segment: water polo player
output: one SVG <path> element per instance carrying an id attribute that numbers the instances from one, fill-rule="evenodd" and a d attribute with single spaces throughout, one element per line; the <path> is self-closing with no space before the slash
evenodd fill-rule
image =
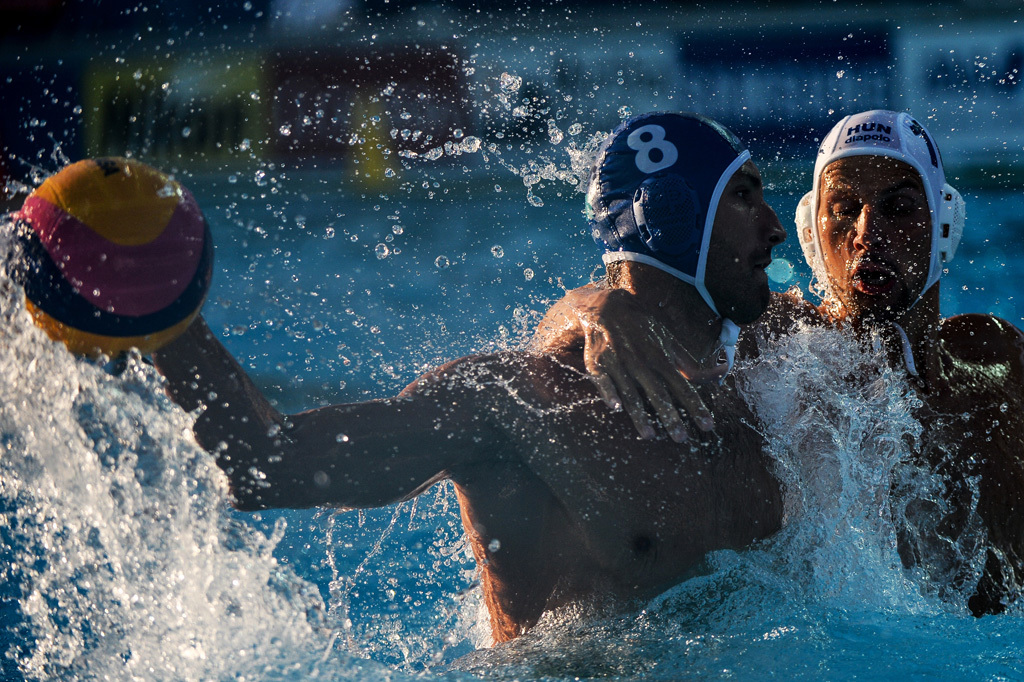
<path id="1" fill-rule="evenodd" d="M 153 354 L 174 398 L 187 410 L 206 405 L 194 426 L 198 441 L 214 453 L 229 477 L 235 501 L 243 509 L 324 505 L 351 508 L 381 506 L 417 495 L 442 478 L 454 481 L 465 529 L 475 553 L 495 641 L 509 640 L 535 624 L 543 612 L 574 602 L 612 599 L 628 603 L 652 597 L 685 577 L 709 550 L 742 547 L 779 529 L 782 515 L 780 486 L 770 472 L 752 416 L 728 383 L 700 389 L 703 398 L 714 397 L 721 436 L 702 436 L 683 446 L 670 439 L 639 441 L 627 415 L 606 407 L 584 370 L 581 348 L 565 348 L 556 356 L 513 351 L 458 360 L 417 379 L 396 398 L 282 415 L 270 404 L 200 318 L 179 339 Z M 630 292 L 642 309 L 674 331 L 699 367 L 718 374 L 723 348 L 733 340 L 722 314 L 742 323 L 758 317 L 769 300 L 764 268 L 785 234 L 763 197 L 760 173 L 734 135 L 713 121 L 691 114 L 658 113 L 626 120 L 602 145 L 591 184 L 592 227 L 609 263 L 609 285 Z"/>
<path id="2" fill-rule="evenodd" d="M 962 577 L 975 589 L 968 606 L 975 615 L 999 612 L 1019 593 L 1024 574 L 1024 417 L 1024 337 L 1012 324 L 988 314 L 969 314 L 943 319 L 940 312 L 940 276 L 955 254 L 964 224 L 964 206 L 959 194 L 946 183 L 940 151 L 928 130 L 910 114 L 876 109 L 846 117 L 835 125 L 819 147 L 811 191 L 800 200 L 796 220 L 800 242 L 824 297 L 818 308 L 791 296 L 776 294 L 757 334 L 788 334 L 797 318 L 882 336 L 894 366 L 903 367 L 924 403 L 919 416 L 925 431 L 919 455 L 946 478 L 948 511 L 939 537 L 918 538 L 926 547 L 913 548 L 907 537 L 900 551 L 909 566 L 937 545 L 953 546 L 972 530 L 969 521 L 974 503 L 990 547 L 981 575 Z M 622 291 L 576 290 L 555 308 L 561 322 L 556 334 L 542 327 L 538 345 L 555 351 L 578 340 L 586 343 L 587 368 L 599 375 L 606 392 L 642 421 L 647 419 L 640 393 L 658 395 L 657 416 L 668 428 L 681 429 L 679 413 L 661 406 L 670 394 L 683 406 L 691 395 L 674 388 L 681 381 L 675 368 L 687 362 L 674 345 L 677 339 Z M 654 432 L 649 424 L 639 432 L 645 437 Z M 663 381 L 670 373 L 675 383 Z"/>

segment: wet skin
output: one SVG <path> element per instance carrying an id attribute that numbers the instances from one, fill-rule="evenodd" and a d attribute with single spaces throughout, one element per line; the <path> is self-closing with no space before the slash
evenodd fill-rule
<path id="1" fill-rule="evenodd" d="M 395 398 L 284 415 L 273 408 L 199 317 L 183 336 L 152 355 L 174 399 L 186 409 L 205 408 L 193 428 L 198 442 L 216 455 L 229 480 L 234 501 L 242 510 L 323 505 L 350 508 L 381 506 L 415 496 L 443 478 L 455 482 L 463 524 L 474 551 L 496 642 L 510 640 L 535 624 L 545 611 L 579 601 L 633 602 L 649 598 L 690 575 L 710 550 L 744 547 L 781 527 L 781 494 L 747 408 L 730 384 L 700 389 L 698 399 L 714 408 L 721 428 L 682 445 L 667 438 L 651 441 L 639 439 L 627 414 L 607 408 L 584 369 L 581 346 L 543 355 L 515 352 L 465 358 L 422 376 Z M 741 280 L 718 287 L 715 300 L 726 309 L 757 318 L 770 298 L 763 268 L 785 233 L 763 199 L 757 167 L 748 163 L 727 184 L 714 228 L 708 270 L 738 272 Z M 721 324 L 692 287 L 659 270 L 638 263 L 622 263 L 617 280 L 645 310 L 690 343 L 684 349 L 699 366 L 714 366 Z"/>
<path id="2" fill-rule="evenodd" d="M 930 257 L 931 216 L 921 178 L 908 164 L 886 157 L 862 156 L 842 159 L 828 166 L 822 173 L 818 204 L 817 227 L 832 291 L 842 305 L 843 317 L 895 319 L 913 303 L 925 285 Z"/>
<path id="3" fill-rule="evenodd" d="M 704 393 L 729 436 L 719 439 L 714 433 L 687 446 L 662 440 L 640 441 L 627 415 L 607 409 L 581 366 L 581 359 L 511 353 L 463 359 L 423 376 L 393 399 L 324 408 L 284 417 L 264 403 L 242 371 L 199 321 L 183 337 L 159 353 L 157 361 L 180 405 L 193 408 L 213 389 L 219 395 L 194 425 L 198 442 L 213 452 L 229 478 L 234 503 L 242 510 L 323 506 L 358 508 L 381 506 L 413 497 L 443 478 L 455 482 L 465 530 L 473 547 L 496 642 L 511 639 L 535 624 L 543 612 L 573 601 L 606 599 L 625 602 L 650 598 L 686 577 L 710 550 L 743 547 L 778 530 L 781 522 L 781 494 L 761 449 L 760 438 L 748 426 L 752 417 L 730 387 Z M 254 479 L 253 466 L 263 474 Z"/>
<path id="4" fill-rule="evenodd" d="M 897 322 L 906 332 L 918 374 L 910 380 L 924 403 L 919 415 L 925 430 L 919 457 L 945 476 L 950 509 L 935 534 L 954 541 L 970 528 L 970 479 L 977 476 L 978 496 L 977 511 L 991 548 L 981 577 L 968 604 L 974 615 L 999 612 L 1019 594 L 1024 566 L 1024 336 L 1016 327 L 991 315 L 973 314 L 942 319 L 939 312 L 939 284 L 934 285 L 911 307 L 926 279 L 930 247 L 928 207 L 919 176 L 908 165 L 887 158 L 866 156 L 840 159 L 824 170 L 816 224 L 823 247 L 825 264 L 835 300 L 818 308 L 789 295 L 773 295 L 769 312 L 741 337 L 740 354 L 759 353 L 752 339 L 790 333 L 796 320 L 851 328 L 856 332 L 878 330 L 886 340 L 893 366 L 904 366 L 900 338 L 890 323 Z M 548 350 L 564 345 L 585 345 L 586 365 L 591 372 L 612 366 L 619 372 L 614 381 L 620 394 L 633 396 L 624 406 L 630 411 L 644 411 L 642 396 L 661 391 L 685 407 L 688 396 L 658 379 L 687 365 L 687 359 L 675 351 L 670 333 L 636 308 L 626 292 L 589 289 L 573 291 L 549 316 L 560 316 L 554 329 L 541 327 L 537 345 Z M 908 566 L 933 554 L 943 543 L 941 537 L 926 538 L 922 545 L 904 537 L 899 550 Z M 601 337 L 601 344 L 587 342 Z"/>

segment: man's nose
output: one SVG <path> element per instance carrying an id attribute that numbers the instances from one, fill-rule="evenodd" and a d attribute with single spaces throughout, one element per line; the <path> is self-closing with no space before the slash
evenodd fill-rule
<path id="1" fill-rule="evenodd" d="M 767 229 L 768 238 L 768 242 L 773 246 L 783 242 L 787 238 L 787 233 L 780 222 L 776 213 L 771 207 L 766 204 L 764 206 L 763 218 Z"/>
<path id="2" fill-rule="evenodd" d="M 885 239 L 884 228 L 871 205 L 864 205 L 857 220 L 855 227 L 853 245 L 855 250 L 860 251 L 866 250 L 872 246 L 877 245 Z"/>

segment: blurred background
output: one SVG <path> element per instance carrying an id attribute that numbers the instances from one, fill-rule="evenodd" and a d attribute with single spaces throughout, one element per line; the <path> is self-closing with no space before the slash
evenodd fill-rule
<path id="1" fill-rule="evenodd" d="M 1024 29 L 1020 2 L 1007 0 L 942 3 L 906 2 L 740 2 L 722 3 L 514 2 L 357 0 L 0 0 L 0 126 L 1 172 L 14 182 L 26 182 L 35 167 L 52 168 L 55 150 L 68 157 L 135 154 L 156 162 L 222 172 L 268 162 L 333 171 L 346 166 L 351 177 L 386 187 L 386 170 L 400 171 L 399 153 L 423 154 L 473 135 L 485 142 L 546 143 L 551 119 L 559 125 L 568 117 L 588 130 L 613 127 L 621 109 L 682 108 L 708 114 L 734 128 L 762 159 L 808 155 L 808 147 L 844 112 L 871 107 L 907 109 L 927 123 L 941 143 L 949 166 L 971 181 L 1018 182 L 1024 103 Z"/>

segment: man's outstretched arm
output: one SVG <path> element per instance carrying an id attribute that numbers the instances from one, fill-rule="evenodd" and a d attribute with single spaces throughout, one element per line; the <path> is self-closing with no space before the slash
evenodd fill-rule
<path id="1" fill-rule="evenodd" d="M 355 404 L 332 406 L 286 416 L 273 407 L 200 317 L 183 336 L 153 354 L 154 363 L 167 379 L 169 393 L 186 411 L 204 407 L 193 428 L 199 445 L 216 454 L 220 467 L 228 474 L 237 507 L 244 509 L 317 506 L 364 507 L 378 506 L 412 497 L 447 475 L 450 469 L 494 451 L 500 435 L 478 416 L 479 397 L 463 401 L 459 376 L 440 372 L 423 377 L 396 398 Z"/>

